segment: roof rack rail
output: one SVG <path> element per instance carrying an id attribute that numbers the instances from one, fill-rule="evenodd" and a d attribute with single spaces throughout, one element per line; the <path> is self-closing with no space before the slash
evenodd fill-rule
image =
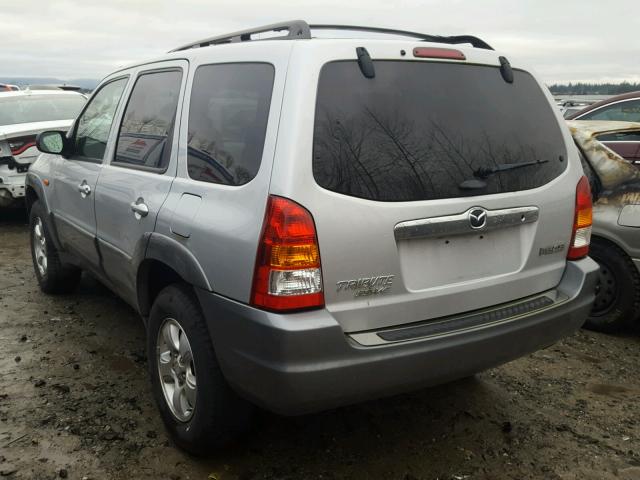
<path id="1" fill-rule="evenodd" d="M 170 51 L 174 52 L 213 45 L 252 41 L 252 35 L 269 32 L 278 32 L 287 30 L 289 34 L 267 38 L 271 40 L 312 39 L 311 30 L 337 30 L 358 31 L 393 35 L 417 38 L 423 41 L 451 44 L 462 44 L 467 43 L 476 48 L 494 50 L 491 46 L 481 39 L 472 35 L 441 36 L 401 30 L 353 25 L 338 25 L 320 24 L 310 25 L 302 20 L 293 20 L 235 32 L 204 39 L 181 46 Z"/>
<path id="2" fill-rule="evenodd" d="M 311 34 L 309 26 L 305 21 L 299 20 L 277 23 L 264 26 L 235 32 L 212 37 L 187 44 L 171 50 L 170 53 L 189 49 L 221 44 L 234 43 L 254 40 L 250 37 L 256 34 L 270 32 L 278 32 L 288 30 L 288 34 L 276 37 L 269 38 L 270 40 L 275 39 L 282 39 L 286 40 L 299 39 L 311 39 Z"/>
<path id="3" fill-rule="evenodd" d="M 402 30 L 352 25 L 343 25 L 313 24 L 308 26 L 312 30 L 337 30 L 358 31 L 394 35 L 417 38 L 424 41 L 451 44 L 462 44 L 467 43 L 472 45 L 473 47 L 482 49 L 493 50 L 491 46 L 484 41 L 477 37 L 469 35 L 447 36 L 434 35 Z"/>

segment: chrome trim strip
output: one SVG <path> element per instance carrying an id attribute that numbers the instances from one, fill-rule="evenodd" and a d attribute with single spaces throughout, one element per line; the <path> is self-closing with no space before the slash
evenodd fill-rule
<path id="1" fill-rule="evenodd" d="M 486 224 L 481 228 L 472 228 L 469 219 L 471 211 L 481 209 L 481 207 L 473 207 L 460 214 L 428 218 L 401 222 L 395 225 L 394 232 L 396 240 L 437 237 L 481 232 L 523 224 L 537 222 L 540 208 L 533 206 L 506 209 L 486 210 L 487 215 Z"/>
<path id="2" fill-rule="evenodd" d="M 480 314 L 489 314 L 494 311 L 500 311 L 504 309 L 544 297 L 548 298 L 552 303 L 544 307 L 521 314 L 517 314 L 510 317 L 462 328 L 450 330 L 436 334 L 398 340 L 387 341 L 382 338 L 377 334 L 386 331 L 388 332 L 393 331 L 412 330 L 418 325 L 414 323 L 409 325 L 389 328 L 373 331 L 369 331 L 346 334 L 349 338 L 362 346 L 369 347 L 391 345 L 401 343 L 417 342 L 450 336 L 468 332 L 476 331 L 519 320 L 531 315 L 536 315 L 545 311 L 553 309 L 569 300 L 568 296 L 556 290 L 552 290 L 541 294 L 530 297 L 514 302 L 503 304 L 498 308 L 479 310 L 456 316 L 434 319 L 420 323 L 424 325 L 454 322 Z"/>

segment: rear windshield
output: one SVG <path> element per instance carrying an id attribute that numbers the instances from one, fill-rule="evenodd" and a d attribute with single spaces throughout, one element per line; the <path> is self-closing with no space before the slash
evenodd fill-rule
<path id="1" fill-rule="evenodd" d="M 355 60 L 327 63 L 320 73 L 314 129 L 313 173 L 320 186 L 339 193 L 379 201 L 413 201 L 510 192 L 543 186 L 566 169 L 566 150 L 561 131 L 548 101 L 535 80 L 526 72 L 515 70 L 512 85 L 504 81 L 497 67 L 429 62 L 394 61 L 374 61 L 375 78 L 366 79 Z"/>
<path id="2" fill-rule="evenodd" d="M 0 126 L 26 123 L 61 120 L 70 120 L 75 119 L 77 115 L 87 100 L 80 94 L 57 94 L 55 95 L 23 95 L 12 97 L 0 98 Z"/>

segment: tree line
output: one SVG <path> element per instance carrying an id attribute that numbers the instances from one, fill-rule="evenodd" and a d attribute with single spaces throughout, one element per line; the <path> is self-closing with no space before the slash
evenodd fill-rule
<path id="1" fill-rule="evenodd" d="M 616 95 L 636 91 L 640 91 L 640 83 L 631 83 L 626 81 L 621 83 L 590 83 L 580 82 L 564 84 L 554 84 L 548 86 L 553 95 Z"/>

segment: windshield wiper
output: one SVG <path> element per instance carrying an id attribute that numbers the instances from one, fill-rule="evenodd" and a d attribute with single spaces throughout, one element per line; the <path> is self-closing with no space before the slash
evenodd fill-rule
<path id="1" fill-rule="evenodd" d="M 540 165 L 548 162 L 548 159 L 543 161 L 536 161 L 515 163 L 505 164 L 500 164 L 494 167 L 487 168 L 483 167 L 479 168 L 473 172 L 473 176 L 477 178 L 484 179 L 488 178 L 491 175 L 498 173 L 517 169 L 535 165 Z"/>

